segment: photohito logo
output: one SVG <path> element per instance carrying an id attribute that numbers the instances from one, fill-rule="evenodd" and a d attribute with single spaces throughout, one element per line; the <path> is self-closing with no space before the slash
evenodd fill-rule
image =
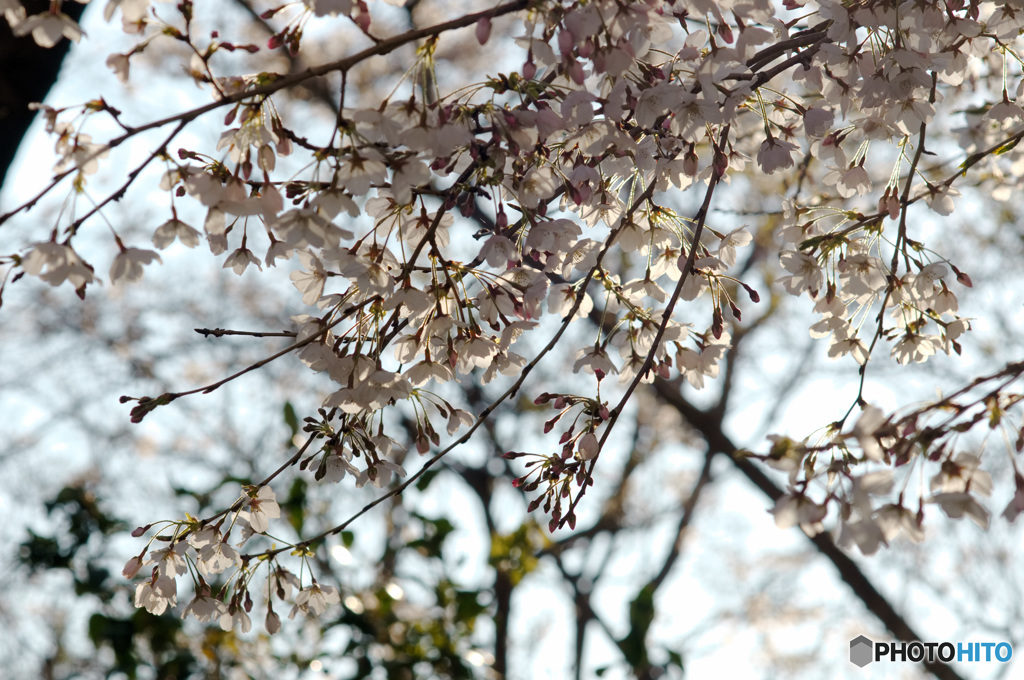
<path id="1" fill-rule="evenodd" d="M 862 668 L 874 661 L 907 662 L 933 661 L 937 659 L 947 663 L 955 660 L 962 663 L 993 662 L 1007 663 L 1013 655 L 1012 646 L 1006 642 L 975 642 L 971 643 L 957 642 L 874 642 L 862 634 L 850 641 L 850 662 Z"/>

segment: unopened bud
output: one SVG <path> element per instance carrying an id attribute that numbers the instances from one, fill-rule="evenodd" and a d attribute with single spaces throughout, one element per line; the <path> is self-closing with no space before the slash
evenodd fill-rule
<path id="1" fill-rule="evenodd" d="M 594 433 L 586 433 L 580 440 L 578 448 L 581 459 L 586 461 L 591 460 L 597 456 L 600 449 L 598 439 Z"/>
<path id="2" fill-rule="evenodd" d="M 279 631 L 281 626 L 281 621 L 279 615 L 272 610 L 268 610 L 265 621 L 265 627 L 269 635 L 274 635 Z"/>
<path id="3" fill-rule="evenodd" d="M 483 45 L 488 41 L 491 31 L 491 21 L 489 17 L 483 17 L 476 23 L 476 37 L 479 43 Z"/>
<path id="4" fill-rule="evenodd" d="M 536 66 L 531 58 L 524 65 L 522 69 L 522 75 L 524 79 L 528 80 L 532 80 L 536 76 L 537 70 Z"/>
<path id="5" fill-rule="evenodd" d="M 125 565 L 122 570 L 122 574 L 125 578 L 130 579 L 134 578 L 138 573 L 143 565 L 142 560 L 142 554 L 131 558 Z"/>

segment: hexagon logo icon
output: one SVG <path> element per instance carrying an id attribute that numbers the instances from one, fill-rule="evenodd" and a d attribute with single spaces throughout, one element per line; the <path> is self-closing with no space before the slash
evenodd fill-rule
<path id="1" fill-rule="evenodd" d="M 861 635 L 850 641 L 850 662 L 862 668 L 873 661 L 873 642 L 865 636 Z"/>

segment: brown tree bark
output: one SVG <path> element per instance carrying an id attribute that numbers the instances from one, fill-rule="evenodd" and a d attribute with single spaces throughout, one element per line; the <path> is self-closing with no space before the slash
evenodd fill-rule
<path id="1" fill-rule="evenodd" d="M 63 61 L 72 43 L 66 38 L 50 49 L 39 47 L 30 35 L 16 38 L 7 22 L 0 18 L 0 186 L 2 186 L 20 145 L 37 112 L 29 110 L 29 104 L 42 101 L 56 81 Z M 50 6 L 49 0 L 22 0 L 29 16 L 47 11 Z M 64 2 L 62 11 L 77 21 L 82 16 L 85 6 L 76 2 Z"/>

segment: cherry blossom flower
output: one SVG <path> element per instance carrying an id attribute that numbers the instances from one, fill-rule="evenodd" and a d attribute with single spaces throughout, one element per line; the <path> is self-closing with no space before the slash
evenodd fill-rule
<path id="1" fill-rule="evenodd" d="M 404 377 L 415 387 L 419 387 L 432 380 L 438 383 L 443 383 L 448 382 L 454 379 L 454 374 L 451 368 L 446 364 L 428 360 L 424 360 L 417 363 L 404 373 Z"/>
<path id="2" fill-rule="evenodd" d="M 827 108 L 813 107 L 807 109 L 803 115 L 804 128 L 808 135 L 814 137 L 823 137 L 829 130 L 832 127 L 835 117 L 832 111 Z"/>
<path id="3" fill-rule="evenodd" d="M 727 267 L 733 267 L 736 263 L 736 249 L 750 243 L 752 239 L 751 235 L 743 226 L 730 232 L 723 237 L 719 246 L 717 254 L 718 259 Z"/>
<path id="4" fill-rule="evenodd" d="M 323 479 L 328 482 L 333 483 L 339 483 L 347 474 L 357 479 L 360 474 L 360 470 L 351 463 L 352 457 L 352 453 L 349 448 L 337 448 L 325 458 L 322 464 L 323 468 Z"/>
<path id="5" fill-rule="evenodd" d="M 134 603 L 137 608 L 144 608 L 150 613 L 156 615 L 163 614 L 168 608 L 177 605 L 176 590 L 176 582 L 172 577 L 164 576 L 157 576 L 154 570 L 154 577 L 137 585 L 134 599 Z"/>
<path id="6" fill-rule="evenodd" d="M 301 250 L 296 253 L 304 270 L 291 271 L 290 278 L 301 294 L 303 303 L 309 305 L 315 304 L 323 294 L 327 276 L 327 272 L 320 260 L 310 250 Z"/>
<path id="7" fill-rule="evenodd" d="M 354 152 L 344 157 L 338 168 L 337 177 L 347 191 L 356 196 L 366 194 L 372 185 L 379 186 L 385 182 L 387 166 L 382 162 L 383 158 L 376 150 L 363 148 L 358 152 Z"/>
<path id="8" fill-rule="evenodd" d="M 537 207 L 539 203 L 552 195 L 558 185 L 555 174 L 549 166 L 541 166 L 530 169 L 526 174 L 517 188 L 516 195 L 521 204 L 525 207 L 533 209 Z"/>
<path id="9" fill-rule="evenodd" d="M 798 146 L 790 142 L 769 137 L 761 145 L 757 155 L 758 164 L 764 172 L 770 175 L 781 169 L 792 167 L 794 163 L 793 153 L 799 150 Z"/>
<path id="10" fill-rule="evenodd" d="M 223 616 L 227 614 L 227 606 L 221 601 L 207 594 L 203 595 L 197 595 L 186 607 L 182 614 L 183 619 L 191 615 L 201 622 L 210 622 L 214 620 L 218 620 Z"/>
<path id="11" fill-rule="evenodd" d="M 269 599 L 271 594 L 282 600 L 287 600 L 291 599 L 293 591 L 300 590 L 301 585 L 297 577 L 292 572 L 282 567 L 278 566 L 271 569 L 264 587 L 264 595 Z"/>
<path id="12" fill-rule="evenodd" d="M 95 174 L 99 168 L 98 160 L 107 156 L 109 152 L 107 145 L 91 143 L 91 135 L 82 133 L 72 134 L 70 127 L 66 127 L 58 138 L 56 149 L 61 158 L 53 169 L 57 172 L 62 172 L 70 167 L 74 168 L 84 175 Z"/>
<path id="13" fill-rule="evenodd" d="M 486 384 L 492 381 L 498 373 L 507 376 L 513 376 L 519 374 L 521 370 L 527 363 L 525 358 L 513 352 L 502 350 L 495 354 L 490 364 L 481 376 L 481 383 Z"/>
<path id="14" fill-rule="evenodd" d="M 397 202 L 402 205 L 409 204 L 412 200 L 412 189 L 429 183 L 431 175 L 430 170 L 424 162 L 416 158 L 408 158 L 393 163 L 393 174 L 391 189 Z"/>
<path id="15" fill-rule="evenodd" d="M 276 261 L 280 259 L 287 260 L 292 258 L 294 250 L 285 243 L 276 239 L 270 233 L 271 242 L 264 260 L 266 266 L 271 267 L 276 266 Z"/>
<path id="16" fill-rule="evenodd" d="M 475 368 L 486 368 L 493 357 L 500 349 L 499 345 L 490 337 L 478 334 L 472 334 L 457 341 L 455 345 L 457 356 L 456 370 L 462 374 L 468 374 Z"/>
<path id="17" fill-rule="evenodd" d="M 56 11 L 49 11 L 30 16 L 11 27 L 16 38 L 30 34 L 40 47 L 48 48 L 53 47 L 63 36 L 76 43 L 80 41 L 83 33 L 79 25 L 69 15 Z"/>
<path id="18" fill-rule="evenodd" d="M 59 244 L 52 241 L 34 244 L 31 251 L 22 259 L 22 269 L 30 275 L 38 276 L 52 286 L 57 286 L 66 281 L 71 283 L 80 290 L 90 283 L 96 281 L 92 267 L 83 261 L 71 247 L 65 244 Z"/>
<path id="19" fill-rule="evenodd" d="M 850 336 L 848 331 L 845 327 L 841 332 L 836 332 L 833 337 L 828 349 L 828 356 L 833 359 L 839 358 L 848 355 L 852 356 L 857 363 L 861 365 L 866 364 L 870 355 L 867 345 L 857 336 Z"/>
<path id="20" fill-rule="evenodd" d="M 937 494 L 929 498 L 928 502 L 938 504 L 945 514 L 952 519 L 969 518 L 982 529 L 988 529 L 990 518 L 990 512 L 979 504 L 970 493 L 962 492 L 947 492 Z"/>
<path id="21" fill-rule="evenodd" d="M 474 415 L 462 409 L 451 409 L 446 428 L 447 434 L 452 435 L 463 427 L 470 427 L 475 421 Z"/>
<path id="22" fill-rule="evenodd" d="M 840 532 L 836 542 L 841 546 L 848 547 L 852 544 L 856 544 L 861 553 L 866 556 L 874 555 L 882 545 L 888 545 L 883 531 L 877 523 L 871 519 L 861 519 L 856 521 L 842 522 L 840 526 Z"/>
<path id="23" fill-rule="evenodd" d="M 130 63 L 130 58 L 128 54 L 121 54 L 113 53 L 107 57 L 106 64 L 123 84 L 127 84 L 129 79 Z"/>
<path id="24" fill-rule="evenodd" d="M 926 361 L 928 357 L 933 356 L 941 346 L 941 339 L 935 336 L 911 332 L 906 332 L 894 346 L 890 354 L 899 364 L 906 364 L 912 362 L 918 363 Z"/>
<path id="25" fill-rule="evenodd" d="M 289 619 L 293 619 L 297 613 L 302 612 L 309 616 L 317 617 L 323 614 L 330 605 L 336 604 L 341 600 L 335 587 L 314 582 L 300 591 L 295 598 L 295 604 L 289 615 Z"/>
<path id="26" fill-rule="evenodd" d="M 930 481 L 930 490 L 934 493 L 961 492 L 975 492 L 985 496 L 990 495 L 993 487 L 991 475 L 987 472 L 979 469 L 981 461 L 977 456 L 966 453 L 960 453 L 954 458 L 948 458 L 942 462 L 940 470 Z"/>
<path id="27" fill-rule="evenodd" d="M 1015 482 L 1015 492 L 1013 497 L 1004 510 L 1002 516 L 1009 522 L 1015 522 L 1017 518 L 1024 510 L 1024 478 L 1019 472 L 1015 472 L 1014 478 Z"/>
<path id="28" fill-rule="evenodd" d="M 362 488 L 368 480 L 377 488 L 383 488 L 390 484 L 393 477 L 406 477 L 406 471 L 402 466 L 387 460 L 379 460 L 368 466 L 367 470 L 361 471 L 357 477 L 355 482 L 357 488 Z"/>
<path id="29" fill-rule="evenodd" d="M 251 251 L 244 247 L 240 247 L 234 251 L 226 259 L 221 268 L 231 268 L 235 274 L 241 276 L 242 274 L 250 264 L 255 265 L 257 269 L 262 270 L 261 264 L 261 260 L 254 255 Z"/>
<path id="30" fill-rule="evenodd" d="M 578 350 L 576 354 L 576 360 L 573 366 L 573 372 L 577 373 L 582 369 L 585 373 L 594 374 L 612 374 L 617 373 L 617 369 L 608 356 L 604 348 L 597 345 Z"/>
<path id="31" fill-rule="evenodd" d="M 827 514 L 827 505 L 815 503 L 802 494 L 795 494 L 789 493 L 779 498 L 771 512 L 774 517 L 776 526 L 781 529 L 787 529 L 797 525 L 809 536 L 813 537 L 824 530 L 823 520 Z"/>
<path id="32" fill-rule="evenodd" d="M 218 623 L 222 630 L 229 631 L 236 627 L 240 628 L 242 633 L 246 633 L 250 632 L 252 625 L 251 618 L 243 607 L 235 605 L 233 609 L 229 607 L 219 618 Z"/>
<path id="33" fill-rule="evenodd" d="M 340 189 L 329 189 L 319 193 L 311 203 L 311 207 L 316 208 L 328 219 L 333 219 L 343 211 L 352 217 L 357 217 L 360 213 L 359 208 L 353 200 Z M 308 219 L 308 215 L 300 212 L 299 215 Z M 351 238 L 351 235 L 342 235 L 342 238 Z"/>
<path id="34" fill-rule="evenodd" d="M 914 281 L 914 289 L 922 298 L 927 299 L 931 297 L 935 292 L 936 282 L 940 281 L 948 273 L 948 269 L 943 263 L 932 263 L 922 268 L 918 273 Z"/>
<path id="35" fill-rule="evenodd" d="M 483 257 L 490 266 L 504 269 L 511 260 L 515 259 L 516 251 L 515 247 L 511 240 L 501 235 L 493 235 L 485 241 L 480 251 L 480 256 Z"/>
<path id="36" fill-rule="evenodd" d="M 887 504 L 876 510 L 875 519 L 882 532 L 887 543 L 900 536 L 904 536 L 911 541 L 917 543 L 924 540 L 925 535 L 915 514 L 901 505 Z"/>
<path id="37" fill-rule="evenodd" d="M 318 248 L 329 247 L 337 247 L 343 239 L 352 239 L 352 233 L 339 227 L 320 215 L 313 209 L 304 208 L 285 212 L 272 221 L 269 225 L 276 236 L 291 246 L 298 248 L 310 246 Z"/>
<path id="38" fill-rule="evenodd" d="M 144 564 L 156 564 L 156 569 L 160 575 L 173 579 L 177 576 L 187 574 L 187 565 L 183 556 L 187 545 L 183 541 L 179 541 L 168 547 L 152 551 L 148 559 Z"/>
<path id="39" fill-rule="evenodd" d="M 182 244 L 189 248 L 193 248 L 199 245 L 201 235 L 198 231 L 181 221 L 175 217 L 168 220 L 157 228 L 153 236 L 153 243 L 155 247 L 162 250 L 170 246 L 175 240 L 179 240 Z"/>
<path id="40" fill-rule="evenodd" d="M 781 276 L 778 280 L 790 294 L 799 295 L 805 291 L 809 292 L 812 298 L 817 296 L 817 292 L 823 287 L 825 280 L 824 274 L 815 259 L 806 253 L 795 251 L 783 251 L 780 257 L 780 263 L 791 275 Z"/>
<path id="41" fill-rule="evenodd" d="M 269 527 L 269 520 L 280 517 L 281 513 L 279 505 L 276 500 L 276 495 L 269 486 L 261 486 L 255 496 L 250 496 L 248 500 L 250 515 L 249 521 L 254 533 L 265 533 Z"/>
<path id="42" fill-rule="evenodd" d="M 112 283 L 117 283 L 122 280 L 132 282 L 140 280 L 144 273 L 144 266 L 154 261 L 162 262 L 158 254 L 154 251 L 135 248 L 128 248 L 122 247 L 112 264 L 109 273 L 109 277 Z"/>
<path id="43" fill-rule="evenodd" d="M 593 301 L 587 293 L 583 292 L 577 293 L 570 284 L 558 284 L 551 287 L 548 297 L 548 311 L 562 317 L 569 313 L 576 302 L 578 296 L 583 296 L 574 318 L 585 317 L 593 308 Z"/>
<path id="44" fill-rule="evenodd" d="M 838 178 L 835 183 L 837 192 L 844 198 L 850 198 L 856 195 L 865 195 L 870 192 L 872 185 L 869 175 L 862 165 L 858 165 L 846 170 L 838 173 Z"/>
<path id="45" fill-rule="evenodd" d="M 862 408 L 861 414 L 850 433 L 857 441 L 867 459 L 878 462 L 883 460 L 883 453 L 879 443 L 878 433 L 880 429 L 888 423 L 888 419 L 880 409 L 872 405 L 867 405 Z"/>
<path id="46" fill-rule="evenodd" d="M 113 17 L 115 10 L 121 10 L 123 30 L 127 33 L 137 33 L 141 31 L 146 19 L 151 0 L 107 0 L 104 10 L 104 19 L 108 21 Z"/>
<path id="47" fill-rule="evenodd" d="M 844 299 L 851 299 L 861 304 L 868 302 L 872 297 L 885 288 L 887 282 L 885 265 L 878 258 L 862 253 L 857 253 L 839 262 L 841 293 Z"/>
<path id="48" fill-rule="evenodd" d="M 241 564 L 241 559 L 237 551 L 218 534 L 216 538 L 202 544 L 198 551 L 198 558 L 196 563 L 201 573 L 205 576 L 218 574 Z"/>
<path id="49" fill-rule="evenodd" d="M 955 207 L 953 197 L 959 196 L 960 192 L 952 186 L 943 186 L 931 188 L 925 195 L 925 201 L 929 208 L 940 215 L 946 216 L 951 215 Z"/>

